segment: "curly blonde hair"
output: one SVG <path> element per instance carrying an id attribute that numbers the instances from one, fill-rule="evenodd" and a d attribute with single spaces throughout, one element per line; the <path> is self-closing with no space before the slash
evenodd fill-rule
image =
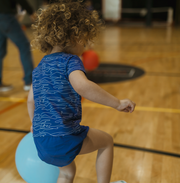
<path id="1" fill-rule="evenodd" d="M 36 37 L 32 40 L 31 44 L 33 48 L 38 49 L 45 53 L 49 53 L 53 48 L 53 47 L 58 45 L 64 52 L 68 46 L 74 46 L 78 43 L 86 45 L 89 41 L 94 43 L 94 40 L 98 35 L 100 31 L 104 24 L 102 20 L 100 20 L 97 11 L 90 11 L 86 8 L 86 4 L 83 4 L 81 0 L 77 2 L 73 2 L 72 0 L 59 0 L 58 2 L 50 4 L 46 9 L 40 10 L 40 14 L 37 18 L 37 20 L 33 26 L 33 29 L 35 29 L 34 36 Z"/>

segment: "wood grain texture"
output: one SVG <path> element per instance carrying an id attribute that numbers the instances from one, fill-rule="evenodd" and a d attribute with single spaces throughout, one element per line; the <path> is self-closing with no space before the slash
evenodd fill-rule
<path id="1" fill-rule="evenodd" d="M 180 111 L 180 56 L 179 52 L 180 48 L 180 38 L 179 29 L 163 28 L 150 29 L 142 28 L 124 28 L 107 26 L 102 33 L 94 46 L 95 51 L 99 54 L 101 63 L 116 63 L 131 65 L 144 69 L 147 73 L 138 79 L 121 82 L 102 84 L 100 86 L 107 91 L 120 99 L 129 98 L 135 102 L 138 106 L 148 110 L 138 110 L 131 114 L 122 113 L 110 108 L 100 107 L 87 100 L 83 100 L 83 111 L 82 124 L 105 131 L 113 136 L 115 143 L 135 146 L 165 151 L 180 154 L 180 113 L 169 111 L 150 110 L 151 109 L 172 109 Z M 167 183 L 171 182 L 176 183 L 180 183 L 180 158 L 173 157 L 145 152 L 129 149 L 114 147 L 114 161 L 112 177 L 112 181 L 125 180 L 129 183 Z M 17 101 L 8 98 L 22 99 L 26 99 L 28 92 L 23 92 L 23 71 L 19 59 L 19 54 L 17 48 L 8 40 L 8 53 L 4 60 L 3 81 L 14 85 L 14 89 L 6 93 L 0 93 L 0 128 L 9 128 L 23 130 L 30 130 L 30 124 L 25 100 L 17 105 Z M 25 134 L 21 133 L 7 132 L 0 131 L 0 183 L 25 183 L 16 170 L 15 161 L 15 152 L 18 144 Z M 96 152 L 89 154 L 76 157 L 77 169 L 77 175 L 74 183 L 97 183 L 95 167 Z M 33 56 L 36 67 L 44 54 L 37 51 L 33 51 Z M 33 30 L 27 29 L 25 34 L 31 39 Z"/>

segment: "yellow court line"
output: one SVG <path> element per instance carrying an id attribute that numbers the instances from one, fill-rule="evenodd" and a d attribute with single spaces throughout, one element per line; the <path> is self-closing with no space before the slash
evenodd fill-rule
<path id="1" fill-rule="evenodd" d="M 134 109 L 141 111 L 147 111 L 158 112 L 173 113 L 180 113 L 180 109 L 165 108 L 161 108 L 149 107 L 142 107 L 138 106 Z"/>
<path id="2" fill-rule="evenodd" d="M 148 107 L 136 106 L 135 110 L 138 111 L 142 111 L 157 112 L 172 113 L 180 113 L 180 109 L 163 108 L 149 107 Z M 17 102 L 27 102 L 27 99 L 26 98 L 22 98 L 6 97 L 0 97 L 0 101 L 4 101 Z M 109 108 L 110 110 L 110 107 L 101 105 L 96 103 L 83 102 L 82 105 L 82 107 L 86 107 L 101 108 L 107 108 L 107 109 Z"/>
<path id="3" fill-rule="evenodd" d="M 157 112 L 172 113 L 180 113 L 180 109 L 163 108 L 147 107 L 146 107 L 136 106 L 135 111 L 144 111 Z M 99 104 L 93 103 L 83 103 L 82 106 L 85 107 L 101 108 L 109 108 L 110 110 L 110 107 L 104 106 Z"/>
<path id="4" fill-rule="evenodd" d="M 27 99 L 25 98 L 21 98 L 7 97 L 0 97 L 0 101 L 4 101 L 15 102 L 27 102 Z"/>

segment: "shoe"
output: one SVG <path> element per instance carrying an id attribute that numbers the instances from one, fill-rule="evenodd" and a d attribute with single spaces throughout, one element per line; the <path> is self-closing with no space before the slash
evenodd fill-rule
<path id="1" fill-rule="evenodd" d="M 9 91 L 13 89 L 13 86 L 12 85 L 8 85 L 0 84 L 0 92 L 5 92 Z"/>
<path id="2" fill-rule="evenodd" d="M 24 85 L 24 91 L 29 91 L 31 87 L 31 84 L 27 85 Z"/>
<path id="3" fill-rule="evenodd" d="M 121 180 L 120 181 L 112 182 L 110 183 L 127 183 L 125 181 Z"/>

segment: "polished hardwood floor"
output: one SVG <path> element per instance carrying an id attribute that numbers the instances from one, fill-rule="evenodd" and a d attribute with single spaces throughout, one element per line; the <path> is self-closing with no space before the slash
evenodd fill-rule
<path id="1" fill-rule="evenodd" d="M 114 161 L 112 177 L 112 181 L 120 180 L 124 180 L 128 183 L 180 183 L 180 82 L 180 29 L 172 28 L 132 28 L 113 26 L 107 26 L 94 45 L 94 49 L 99 55 L 101 63 L 111 63 L 131 65 L 142 68 L 146 73 L 142 77 L 132 80 L 122 82 L 99 84 L 102 88 L 120 99 L 128 98 L 136 102 L 137 106 L 134 114 L 126 114 L 98 104 L 93 103 L 87 100 L 83 100 L 83 113 L 82 124 L 105 131 L 113 136 L 115 144 L 119 144 L 114 147 Z M 3 78 L 4 83 L 13 84 L 14 88 L 11 92 L 0 93 L 0 128 L 23 130 L 28 131 L 31 125 L 26 106 L 26 99 L 28 92 L 23 91 L 23 71 L 19 59 L 19 54 L 17 48 L 8 40 L 8 53 L 4 61 Z M 18 144 L 26 133 L 4 131 L 0 131 L 0 183 L 21 183 L 25 182 L 17 172 L 15 164 L 15 152 Z M 96 183 L 96 177 L 95 164 L 96 152 L 86 155 L 76 157 L 77 169 L 77 174 L 75 179 L 75 183 Z M 33 55 L 35 66 L 39 63 L 44 54 L 34 50 Z M 26 33 L 29 39 L 32 40 L 32 30 L 27 29 Z M 153 150 L 152 152 L 145 151 L 148 149 Z M 164 152 L 170 153 L 165 155 Z M 138 151 L 137 147 L 141 148 Z"/>

